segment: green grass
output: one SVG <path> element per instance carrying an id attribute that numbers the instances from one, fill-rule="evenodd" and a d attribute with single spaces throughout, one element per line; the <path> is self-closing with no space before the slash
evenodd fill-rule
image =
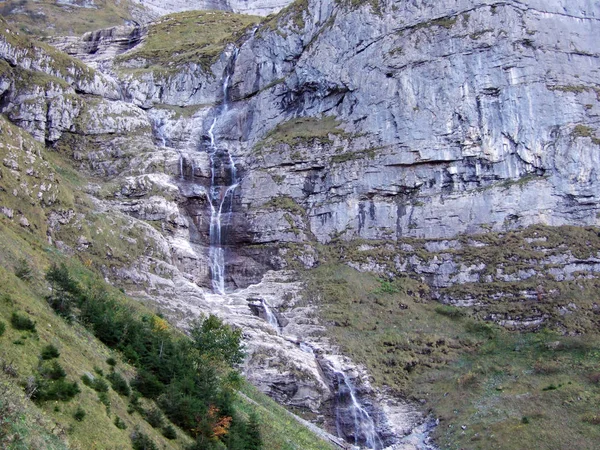
<path id="1" fill-rule="evenodd" d="M 304 273 L 309 297 L 320 305 L 320 316 L 328 323 L 327 334 L 351 357 L 368 368 L 376 385 L 385 385 L 406 396 L 423 402 L 425 408 L 442 421 L 433 433 L 442 449 L 594 448 L 600 437 L 600 428 L 595 423 L 596 406 L 600 400 L 600 337 L 597 327 L 580 336 L 567 336 L 548 330 L 532 333 L 512 332 L 480 319 L 472 309 L 443 306 L 429 299 L 427 286 L 415 280 L 400 277 L 392 281 L 383 280 L 338 264 L 330 264 Z M 550 384 L 557 388 L 548 390 Z"/>
<path id="2" fill-rule="evenodd" d="M 240 38 L 249 27 L 259 22 L 260 17 L 236 14 L 220 11 L 191 11 L 167 15 L 149 26 L 147 37 L 143 45 L 117 58 L 119 62 L 123 63 L 129 60 L 141 58 L 146 60 L 146 68 L 157 69 L 170 69 L 192 62 L 199 62 L 206 70 L 212 65 L 228 44 Z"/>
<path id="3" fill-rule="evenodd" d="M 310 142 L 318 142 L 326 144 L 332 144 L 331 136 L 347 136 L 345 132 L 340 128 L 341 122 L 332 116 L 325 116 L 321 118 L 307 117 L 295 118 L 279 124 L 267 134 L 263 140 L 256 144 L 255 149 L 260 150 L 266 147 L 273 147 L 279 144 L 286 144 L 292 147 L 296 145 L 303 144 Z"/>
<path id="4" fill-rule="evenodd" d="M 4 16 L 8 22 L 12 24 L 22 32 L 34 36 L 41 37 L 57 35 L 80 35 L 88 31 L 120 25 L 132 19 L 131 12 L 132 3 L 126 0 L 122 0 L 117 2 L 108 0 L 94 0 L 94 8 L 61 5 L 53 1 L 39 1 L 24 0 L 20 1 L 9 1 L 0 8 L 0 15 Z"/>
<path id="5" fill-rule="evenodd" d="M 292 418 L 284 408 L 249 384 L 244 382 L 240 391 L 259 405 L 248 401 L 242 397 L 239 398 L 236 406 L 242 411 L 248 415 L 252 412 L 257 413 L 263 426 L 261 430 L 262 436 L 265 443 L 265 449 L 272 450 L 330 450 L 334 448 L 332 445 L 318 438 L 305 427 Z"/>

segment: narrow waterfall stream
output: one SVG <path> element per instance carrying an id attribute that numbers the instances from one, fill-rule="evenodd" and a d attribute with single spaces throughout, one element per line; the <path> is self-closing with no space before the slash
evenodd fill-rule
<path id="1" fill-rule="evenodd" d="M 261 301 L 265 314 L 268 323 L 279 333 L 281 329 L 279 322 L 276 316 L 267 302 L 263 299 L 261 299 Z"/>
<path id="2" fill-rule="evenodd" d="M 226 149 L 219 148 L 215 134 L 215 129 L 220 120 L 225 116 L 229 108 L 230 83 L 234 70 L 238 51 L 235 47 L 226 68 L 222 88 L 223 100 L 217 108 L 211 125 L 208 131 L 208 136 L 210 140 L 208 152 L 210 158 L 211 176 L 210 188 L 208 195 L 211 211 L 209 233 L 209 259 L 211 280 L 213 291 L 219 294 L 225 294 L 225 252 L 224 248 L 226 237 L 226 228 L 230 223 L 233 210 L 233 199 L 235 190 L 239 184 L 235 162 L 230 152 Z"/>
<path id="3" fill-rule="evenodd" d="M 361 447 L 376 450 L 384 449 L 383 443 L 377 433 L 373 419 L 359 401 L 354 386 L 346 373 L 340 370 L 334 369 L 335 380 L 337 387 L 335 398 L 335 422 L 337 435 L 354 444 Z"/>

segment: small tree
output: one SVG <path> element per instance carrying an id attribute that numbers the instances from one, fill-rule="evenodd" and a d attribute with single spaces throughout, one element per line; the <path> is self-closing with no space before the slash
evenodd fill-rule
<path id="1" fill-rule="evenodd" d="M 81 294 L 79 286 L 75 279 L 72 278 L 67 268 L 64 264 L 57 265 L 53 264 L 48 271 L 45 278 L 51 285 L 52 292 L 47 298 L 48 303 L 58 314 L 66 318 L 70 318 L 72 306 L 77 300 Z"/>
<path id="2" fill-rule="evenodd" d="M 243 361 L 245 354 L 241 344 L 242 334 L 241 329 L 232 327 L 226 324 L 216 316 L 210 315 L 206 318 L 202 318 L 192 323 L 190 333 L 194 343 L 194 347 L 203 355 L 207 356 L 211 359 L 224 362 L 231 366 L 237 366 Z"/>
<path id="3" fill-rule="evenodd" d="M 247 437 L 246 450 L 258 450 L 262 449 L 263 445 L 260 430 L 260 426 L 259 419 L 256 413 L 252 412 L 249 417 L 249 421 L 246 428 Z"/>

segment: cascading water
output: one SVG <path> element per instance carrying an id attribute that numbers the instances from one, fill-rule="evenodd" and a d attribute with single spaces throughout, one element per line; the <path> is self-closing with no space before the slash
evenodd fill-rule
<path id="1" fill-rule="evenodd" d="M 225 255 L 224 246 L 225 232 L 224 228 L 230 224 L 233 207 L 234 190 L 239 186 L 234 158 L 229 151 L 218 148 L 215 135 L 215 128 L 220 118 L 224 117 L 229 107 L 229 84 L 234 70 L 238 49 L 235 48 L 226 69 L 222 89 L 223 101 L 217 109 L 211 125 L 208 131 L 208 136 L 210 140 L 208 152 L 210 157 L 211 173 L 211 183 L 208 197 L 211 211 L 209 234 L 209 258 L 213 291 L 219 294 L 225 294 Z M 222 165 L 226 173 L 222 173 Z M 222 182 L 227 184 L 218 184 Z"/>
<path id="2" fill-rule="evenodd" d="M 355 388 L 346 373 L 341 370 L 333 369 L 337 386 L 335 398 L 335 411 L 336 431 L 338 436 L 360 447 L 377 450 L 384 448 L 383 444 L 376 431 L 375 424 L 372 418 L 360 403 L 357 396 Z"/>
<path id="3" fill-rule="evenodd" d="M 279 332 L 280 331 L 280 327 L 279 322 L 276 316 L 266 301 L 263 299 L 261 301 L 268 323 Z"/>

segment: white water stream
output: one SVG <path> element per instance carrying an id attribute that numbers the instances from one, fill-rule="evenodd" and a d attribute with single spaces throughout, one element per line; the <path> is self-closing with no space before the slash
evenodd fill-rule
<path id="1" fill-rule="evenodd" d="M 222 88 L 223 100 L 216 112 L 208 132 L 210 141 L 208 153 L 210 158 L 211 172 L 211 183 L 208 197 L 211 210 L 209 233 L 209 259 L 213 291 L 221 295 L 225 294 L 225 252 L 224 248 L 225 242 L 225 228 L 229 225 L 233 211 L 233 199 L 235 190 L 239 185 L 234 159 L 230 152 L 219 148 L 216 140 L 215 129 L 220 119 L 225 116 L 229 108 L 229 85 L 234 68 L 238 50 L 235 48 L 227 67 Z M 225 165 L 226 174 L 223 178 L 216 172 L 220 171 L 221 165 Z M 225 185 L 218 184 L 227 179 L 229 184 Z"/>

